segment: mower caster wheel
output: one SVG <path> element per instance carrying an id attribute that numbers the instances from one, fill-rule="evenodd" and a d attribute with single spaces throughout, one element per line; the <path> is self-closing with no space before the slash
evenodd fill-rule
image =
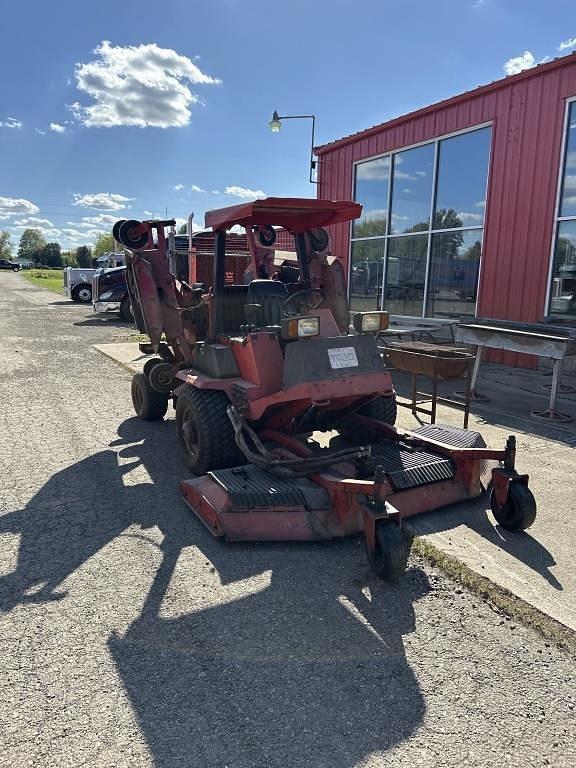
<path id="1" fill-rule="evenodd" d="M 174 379 L 173 372 L 174 368 L 172 364 L 164 361 L 160 361 L 149 368 L 148 375 L 148 379 L 151 387 L 158 392 L 166 395 L 170 394 L 178 382 Z"/>
<path id="2" fill-rule="evenodd" d="M 374 572 L 381 578 L 387 580 L 395 580 L 401 577 L 406 570 L 409 552 L 407 543 L 402 530 L 395 522 L 387 521 L 378 521 L 376 525 L 376 535 L 375 550 L 368 553 L 368 560 Z"/>
<path id="3" fill-rule="evenodd" d="M 508 490 L 508 499 L 504 505 L 498 505 L 494 489 L 492 489 L 490 496 L 491 510 L 497 522 L 504 528 L 511 531 L 518 531 L 527 529 L 534 523 L 537 510 L 535 498 L 530 490 L 525 484 L 518 482 L 510 482 Z"/>
<path id="4" fill-rule="evenodd" d="M 168 405 L 168 397 L 152 388 L 148 380 L 145 375 L 141 373 L 136 373 L 132 379 L 131 392 L 132 400 L 135 412 L 138 417 L 144 420 L 162 420 L 167 411 Z"/>

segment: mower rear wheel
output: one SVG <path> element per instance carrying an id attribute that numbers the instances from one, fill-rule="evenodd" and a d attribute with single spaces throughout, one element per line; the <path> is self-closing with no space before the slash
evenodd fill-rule
<path id="1" fill-rule="evenodd" d="M 244 464 L 246 460 L 236 444 L 233 426 L 227 414 L 227 408 L 230 402 L 225 392 L 214 390 L 203 390 L 187 385 L 183 391 L 178 394 L 176 405 L 176 427 L 183 460 L 186 465 L 194 474 L 201 475 L 212 470 L 228 468 Z"/>
<path id="2" fill-rule="evenodd" d="M 376 537 L 375 548 L 373 552 L 368 552 L 368 560 L 375 573 L 381 578 L 387 580 L 394 580 L 400 578 L 406 570 L 409 552 L 407 543 L 402 530 L 395 522 L 385 520 L 376 522 Z"/>
<path id="3" fill-rule="evenodd" d="M 529 488 L 521 482 L 510 482 L 508 490 L 508 498 L 505 504 L 500 506 L 497 502 L 494 489 L 492 489 L 490 496 L 490 500 L 492 512 L 497 522 L 504 528 L 508 530 L 515 531 L 524 530 L 530 527 L 535 521 L 537 510 L 535 498 Z"/>
<path id="4" fill-rule="evenodd" d="M 381 396 L 359 409 L 358 414 L 380 421 L 391 426 L 395 426 L 397 415 L 397 406 L 395 394 L 390 397 Z M 364 439 L 363 429 L 351 423 L 345 421 L 337 427 L 340 434 L 348 440 L 355 443 L 362 443 Z"/>
<path id="5" fill-rule="evenodd" d="M 158 392 L 152 388 L 146 376 L 141 373 L 136 373 L 132 379 L 131 392 L 133 406 L 138 417 L 144 420 L 162 420 L 167 411 L 168 405 L 168 399 L 167 395 Z"/>

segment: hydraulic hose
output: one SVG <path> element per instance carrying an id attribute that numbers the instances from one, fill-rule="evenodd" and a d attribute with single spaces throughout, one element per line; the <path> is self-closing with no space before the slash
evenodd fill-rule
<path id="1" fill-rule="evenodd" d="M 318 455 L 304 458 L 278 459 L 265 446 L 256 433 L 239 413 L 234 406 L 229 406 L 226 411 L 235 431 L 236 443 L 248 461 L 263 470 L 283 477 L 304 477 L 315 473 L 336 463 L 346 461 L 352 461 L 369 456 L 371 452 L 371 447 L 358 447 L 325 453 Z"/>

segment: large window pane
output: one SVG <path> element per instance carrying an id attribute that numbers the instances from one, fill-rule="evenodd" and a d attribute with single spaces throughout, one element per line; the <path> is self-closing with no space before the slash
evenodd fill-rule
<path id="1" fill-rule="evenodd" d="M 434 155 L 434 143 L 397 153 L 393 158 L 392 197 L 390 231 L 395 234 L 428 230 L 430 217 Z"/>
<path id="2" fill-rule="evenodd" d="M 428 290 L 428 302 L 426 315 L 434 317 L 459 317 L 474 316 L 475 312 L 480 262 L 482 230 L 470 230 L 432 235 L 431 261 Z"/>
<path id="3" fill-rule="evenodd" d="M 358 241 L 352 242 L 351 257 L 350 302 L 351 309 L 361 311 L 379 309 L 383 273 L 385 239 L 378 240 Z"/>
<path id="4" fill-rule="evenodd" d="M 427 234 L 408 237 L 401 237 L 389 238 L 388 247 L 384 309 L 394 314 L 421 316 L 423 312 L 424 288 L 425 281 L 428 238 Z"/>
<path id="5" fill-rule="evenodd" d="M 491 133 L 489 127 L 440 141 L 437 177 L 437 189 L 433 229 L 440 229 L 483 225 L 484 215 L 490 139 Z"/>
<path id="6" fill-rule="evenodd" d="M 555 251 L 551 291 L 550 314 L 563 316 L 572 320 L 576 315 L 576 221 L 559 222 Z"/>
<path id="7" fill-rule="evenodd" d="M 576 103 L 572 103 L 570 107 L 566 140 L 566 157 L 562 185 L 562 190 L 560 206 L 560 216 L 576 216 Z"/>
<path id="8" fill-rule="evenodd" d="M 355 201 L 361 203 L 363 207 L 362 217 L 353 223 L 353 237 L 369 237 L 386 234 L 388 199 L 389 171 L 390 160 L 388 156 L 356 165 L 355 194 Z"/>

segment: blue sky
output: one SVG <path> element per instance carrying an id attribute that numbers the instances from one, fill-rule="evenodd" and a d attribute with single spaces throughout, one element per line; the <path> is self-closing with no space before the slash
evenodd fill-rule
<path id="1" fill-rule="evenodd" d="M 316 191 L 308 182 L 309 122 L 289 120 L 276 136 L 267 129 L 271 114 L 317 114 L 317 144 L 323 143 L 492 80 L 543 60 L 576 49 L 576 18 L 573 1 L 445 0 L 430 2 L 371 0 L 165 0 L 161 3 L 144 0 L 100 1 L 90 5 L 73 0 L 5 2 L 1 14 L 4 33 L 0 56 L 0 228 L 7 229 L 17 241 L 23 227 L 38 225 L 49 240 L 59 241 L 66 248 L 92 242 L 98 230 L 108 230 L 115 218 L 145 218 L 153 214 L 185 218 L 191 210 L 201 225 L 205 210 L 237 203 L 256 194 L 314 196 Z"/>

